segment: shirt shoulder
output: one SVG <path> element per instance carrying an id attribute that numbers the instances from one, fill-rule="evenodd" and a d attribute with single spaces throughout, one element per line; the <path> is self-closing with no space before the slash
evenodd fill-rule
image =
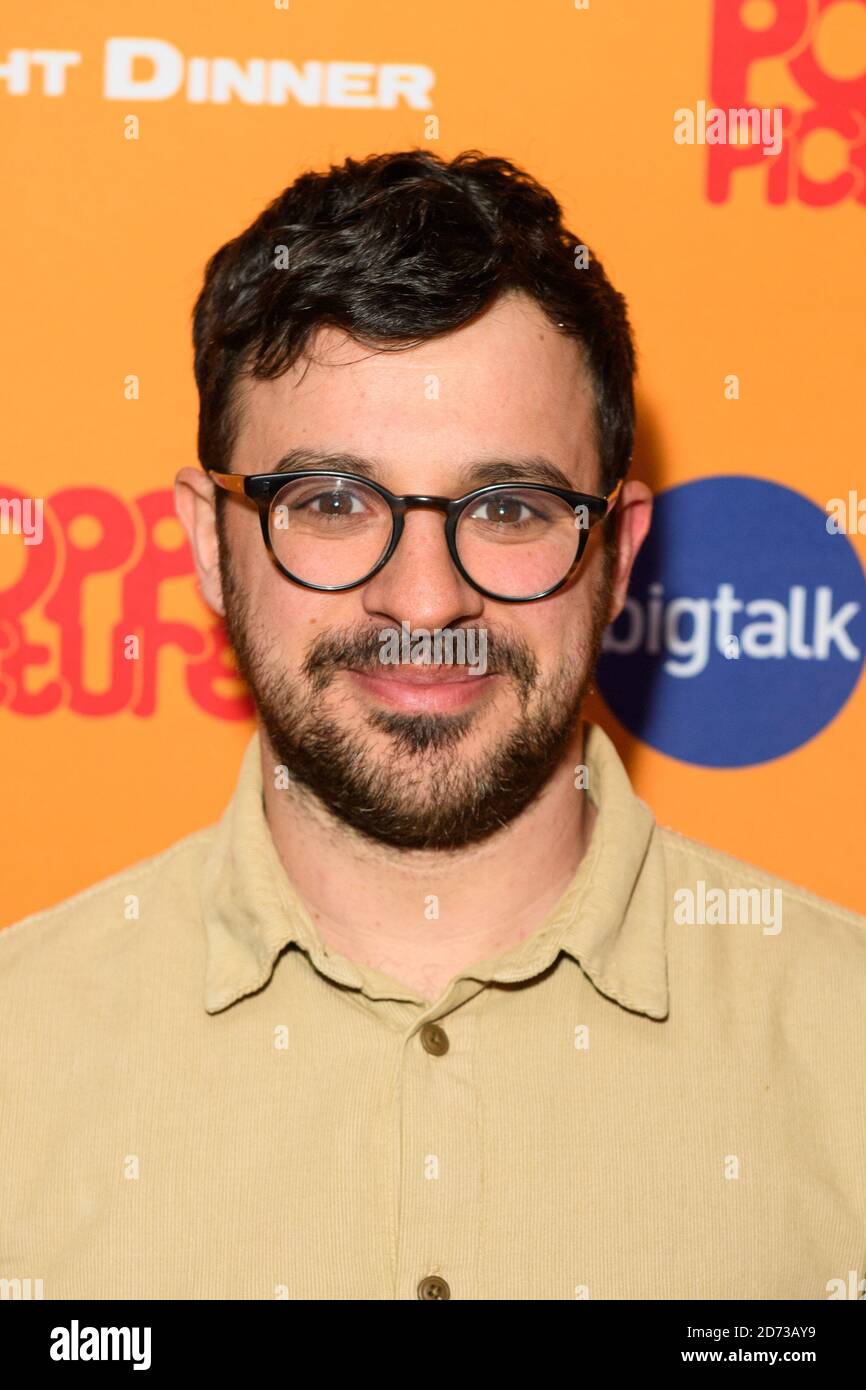
<path id="1" fill-rule="evenodd" d="M 842 905 L 726 852 L 693 839 L 671 828 L 658 826 L 658 832 L 662 841 L 671 897 L 678 887 L 693 888 L 697 879 L 702 879 L 708 892 L 712 888 L 778 893 L 783 915 L 782 927 L 800 938 L 805 947 L 811 942 L 824 948 L 831 945 L 866 965 L 866 917 Z"/>
<path id="2" fill-rule="evenodd" d="M 117 941 L 119 928 L 142 920 L 150 926 L 171 925 L 197 911 L 197 895 L 201 868 L 216 829 L 210 826 L 187 835 L 156 854 L 135 863 L 56 904 L 29 915 L 0 930 L 0 985 L 8 986 L 17 970 L 37 968 L 46 977 L 53 967 L 76 961 L 93 965 Z"/>

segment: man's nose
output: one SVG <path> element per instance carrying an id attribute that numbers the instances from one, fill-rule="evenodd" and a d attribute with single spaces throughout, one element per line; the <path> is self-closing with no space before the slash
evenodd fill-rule
<path id="1" fill-rule="evenodd" d="M 441 511 L 410 509 L 405 518 L 403 531 L 395 551 L 383 569 L 364 586 L 362 591 L 365 610 L 372 616 L 385 616 L 399 624 L 407 620 L 412 627 L 429 629 L 444 628 L 480 615 L 484 606 L 484 598 L 462 577 L 451 558 L 445 534 L 445 519 Z"/>

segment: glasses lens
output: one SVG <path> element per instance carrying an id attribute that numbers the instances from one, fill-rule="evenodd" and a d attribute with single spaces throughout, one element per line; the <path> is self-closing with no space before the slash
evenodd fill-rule
<path id="1" fill-rule="evenodd" d="M 460 515 L 456 532 L 456 544 L 462 565 L 474 582 L 490 592 L 504 597 L 527 598 L 552 588 L 565 578 L 575 559 L 581 540 L 580 518 L 564 499 L 540 489 L 529 487 L 502 487 L 475 500 Z"/>
<path id="2" fill-rule="evenodd" d="M 274 497 L 269 514 L 269 532 L 274 554 L 283 567 L 305 583 L 326 587 L 338 587 L 360 581 L 375 567 L 387 548 L 392 533 L 392 516 L 389 506 L 377 492 L 363 484 L 334 475 L 321 475 L 289 481 Z"/>

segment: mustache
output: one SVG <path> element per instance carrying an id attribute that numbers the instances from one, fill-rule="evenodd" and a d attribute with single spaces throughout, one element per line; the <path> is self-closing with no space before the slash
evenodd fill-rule
<path id="1" fill-rule="evenodd" d="M 352 669 L 374 674 L 380 667 L 382 643 L 380 625 L 375 628 L 361 627 L 328 630 L 313 641 L 302 666 L 302 672 L 317 691 L 323 691 L 341 669 Z M 528 644 L 522 639 L 486 628 L 486 674 L 507 675 L 515 680 L 524 694 L 528 695 L 538 682 L 538 664 Z M 460 626 L 442 630 L 459 633 Z"/>

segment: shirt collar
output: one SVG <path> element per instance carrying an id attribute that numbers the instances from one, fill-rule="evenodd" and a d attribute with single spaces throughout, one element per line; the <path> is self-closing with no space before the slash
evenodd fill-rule
<path id="1" fill-rule="evenodd" d="M 665 935 L 669 908 L 664 851 L 652 811 L 636 794 L 613 742 L 598 724 L 584 725 L 587 792 L 597 811 L 589 845 L 567 890 L 538 931 L 500 958 L 491 978 L 505 982 L 523 979 L 550 963 L 561 949 L 570 955 L 602 994 L 632 1011 L 659 1020 L 668 1016 L 669 1000 Z"/>
<path id="2" fill-rule="evenodd" d="M 614 745 L 599 725 L 586 724 L 584 752 L 588 793 L 597 810 L 590 843 L 566 892 L 538 930 L 517 945 L 460 973 L 469 978 L 511 983 L 539 974 L 562 950 L 572 957 L 600 992 L 629 1010 L 662 1020 L 668 1013 L 668 987 L 664 936 L 667 914 L 664 856 L 651 810 L 635 793 Z M 329 952 L 281 864 L 264 812 L 260 743 L 257 730 L 246 748 L 234 794 L 214 832 L 204 866 L 200 897 L 207 944 L 205 1007 L 210 1014 L 218 1012 L 268 983 L 280 952 L 292 942 L 299 946 L 323 972 L 341 984 L 362 989 L 371 978 L 345 957 Z M 410 989 L 401 997 L 389 989 L 386 997 L 416 999 Z"/>

